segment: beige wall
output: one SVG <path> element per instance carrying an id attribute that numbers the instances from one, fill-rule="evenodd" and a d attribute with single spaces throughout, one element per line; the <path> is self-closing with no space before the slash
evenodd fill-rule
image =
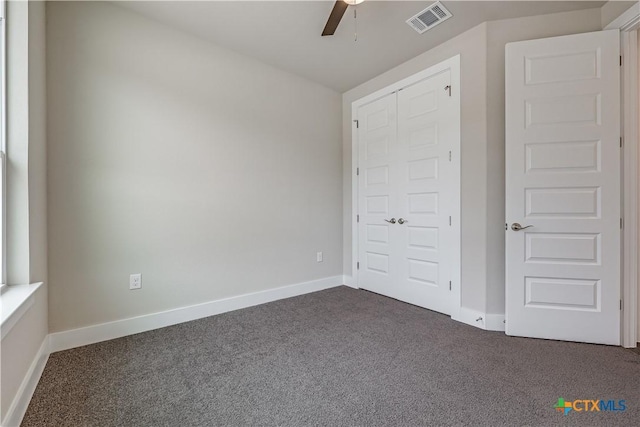
<path id="1" fill-rule="evenodd" d="M 9 285 L 46 282 L 34 295 L 34 303 L 25 313 L 0 343 L 0 419 L 4 420 L 13 401 L 48 332 L 47 260 L 45 132 L 45 58 L 44 43 L 45 21 L 45 6 L 43 2 L 9 2 L 7 9 L 7 39 L 8 119 L 8 152 L 10 161 L 7 186 L 9 203 L 7 212 L 8 276 Z"/>
<path id="2" fill-rule="evenodd" d="M 29 150 L 29 181 L 28 185 L 29 201 L 29 267 L 30 283 L 46 281 L 48 274 L 47 247 L 47 194 L 46 137 L 46 66 L 45 43 L 45 1 L 30 2 L 29 7 Z"/>
<path id="3" fill-rule="evenodd" d="M 352 273 L 351 218 L 351 102 L 403 78 L 416 73 L 457 54 L 461 54 L 461 118 L 462 174 L 461 178 L 462 232 L 462 282 L 461 295 L 463 307 L 484 312 L 498 314 L 504 313 L 504 60 L 504 50 L 506 42 L 600 30 L 601 17 L 599 8 L 580 11 L 492 22 L 482 24 L 347 92 L 343 96 L 343 155 L 344 255 L 343 266 L 346 275 Z"/>
<path id="4" fill-rule="evenodd" d="M 341 149 L 340 94 L 319 85 L 210 44 L 111 4 L 88 2 L 52 2 L 47 4 L 48 150 L 50 329 L 55 332 L 342 274 Z M 130 292 L 128 284 L 130 273 L 142 273 L 142 290 Z M 316 251 L 324 251 L 324 262 L 316 263 Z"/>

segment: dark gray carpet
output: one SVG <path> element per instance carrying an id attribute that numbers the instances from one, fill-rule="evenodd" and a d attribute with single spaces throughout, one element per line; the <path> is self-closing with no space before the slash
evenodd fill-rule
<path id="1" fill-rule="evenodd" d="M 209 426 L 213 425 L 368 426 L 473 425 L 501 426 L 536 425 L 638 425 L 640 418 L 640 355 L 621 348 L 508 337 L 501 333 L 484 331 L 453 321 L 445 316 L 367 292 L 341 287 L 102 343 L 52 354 L 24 419 L 23 426 Z M 566 417 L 552 408 L 559 397 L 567 399 L 626 399 L 627 412 L 569 413 Z"/>

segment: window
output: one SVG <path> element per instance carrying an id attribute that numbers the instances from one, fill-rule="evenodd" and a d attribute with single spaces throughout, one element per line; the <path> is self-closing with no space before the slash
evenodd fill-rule
<path id="1" fill-rule="evenodd" d="M 5 42 L 6 30 L 5 20 L 6 14 L 6 4 L 5 0 L 0 0 L 0 293 L 4 290 L 6 282 L 6 223 L 5 219 L 6 205 L 6 127 L 6 101 L 5 96 L 6 90 L 6 46 Z"/>

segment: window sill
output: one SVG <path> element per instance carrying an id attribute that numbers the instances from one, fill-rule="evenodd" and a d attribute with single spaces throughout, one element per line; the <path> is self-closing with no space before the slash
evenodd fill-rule
<path id="1" fill-rule="evenodd" d="M 2 292 L 0 299 L 1 306 L 0 339 L 4 339 L 9 332 L 18 322 L 23 315 L 27 312 L 34 302 L 34 294 L 42 285 L 42 283 L 34 283 L 36 284 L 8 286 Z"/>

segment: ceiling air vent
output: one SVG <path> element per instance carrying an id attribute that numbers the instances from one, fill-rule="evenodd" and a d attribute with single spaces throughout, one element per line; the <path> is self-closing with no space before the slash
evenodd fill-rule
<path id="1" fill-rule="evenodd" d="M 414 30 L 421 34 L 430 29 L 436 26 L 442 22 L 453 16 L 439 1 L 434 3 L 426 9 L 420 12 L 406 21 Z"/>

